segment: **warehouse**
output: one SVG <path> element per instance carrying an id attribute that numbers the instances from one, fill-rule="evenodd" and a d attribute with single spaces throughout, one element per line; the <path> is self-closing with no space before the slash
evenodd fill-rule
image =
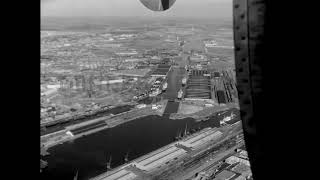
<path id="1" fill-rule="evenodd" d="M 178 148 L 174 146 L 170 146 L 159 152 L 158 153 L 136 162 L 134 162 L 134 165 L 138 168 L 142 170 L 149 171 L 156 168 L 157 167 L 168 163 L 174 159 L 186 154 L 186 151 L 183 149 Z"/>
<path id="2" fill-rule="evenodd" d="M 222 172 L 217 175 L 216 176 L 213 180 L 228 180 L 235 176 L 236 174 L 230 171 L 224 170 Z"/>
<path id="3" fill-rule="evenodd" d="M 96 177 L 95 180 L 131 180 L 138 176 L 133 173 L 124 169 L 121 169 L 113 173 L 108 175 L 104 175 Z"/>
<path id="4" fill-rule="evenodd" d="M 215 140 L 221 136 L 223 134 L 219 131 L 214 130 L 216 129 L 210 129 L 208 130 L 203 132 L 192 137 L 192 138 L 184 140 L 178 143 L 180 144 L 187 147 L 192 148 L 194 148 L 193 149 L 202 145 L 203 144 L 208 142 L 212 140 Z"/>

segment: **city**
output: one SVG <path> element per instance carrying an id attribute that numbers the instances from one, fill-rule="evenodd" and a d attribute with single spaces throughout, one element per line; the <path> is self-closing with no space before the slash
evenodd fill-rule
<path id="1" fill-rule="evenodd" d="M 232 23 L 231 19 L 212 22 L 206 20 L 180 19 L 160 19 L 154 21 L 145 17 L 134 22 L 127 18 L 114 18 L 104 26 L 104 22 L 90 22 L 94 25 L 82 25 L 82 22 L 62 22 L 57 23 L 55 19 L 46 18 L 41 30 L 41 76 L 40 171 L 44 179 L 71 179 L 75 177 L 79 179 L 111 180 L 140 179 L 252 179 L 247 153 L 245 148 L 239 110 L 234 60 Z"/>

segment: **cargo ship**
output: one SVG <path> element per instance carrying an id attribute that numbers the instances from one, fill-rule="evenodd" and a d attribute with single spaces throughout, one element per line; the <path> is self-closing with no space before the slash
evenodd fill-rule
<path id="1" fill-rule="evenodd" d="M 149 97 L 154 97 L 160 94 L 161 93 L 159 89 L 157 89 L 153 91 L 149 94 Z"/>
<path id="2" fill-rule="evenodd" d="M 227 116 L 223 118 L 220 122 L 220 125 L 226 125 L 226 121 L 227 122 L 235 118 L 237 116 L 232 112 L 230 116 Z"/>
<path id="3" fill-rule="evenodd" d="M 180 99 L 182 98 L 183 94 L 183 92 L 181 88 L 178 92 L 177 98 Z"/>
<path id="4" fill-rule="evenodd" d="M 185 76 L 182 80 L 182 84 L 183 86 L 186 85 L 187 79 Z"/>

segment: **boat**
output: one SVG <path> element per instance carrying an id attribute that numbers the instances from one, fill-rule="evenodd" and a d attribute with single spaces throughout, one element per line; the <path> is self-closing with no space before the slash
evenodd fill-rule
<path id="1" fill-rule="evenodd" d="M 162 91 L 165 91 L 167 89 L 168 83 L 166 82 L 163 84 Z"/>
<path id="2" fill-rule="evenodd" d="M 149 97 L 154 97 L 160 94 L 161 93 L 159 89 L 155 89 L 157 90 L 151 92 L 149 95 Z"/>
<path id="3" fill-rule="evenodd" d="M 227 122 L 235 118 L 237 116 L 232 112 L 230 116 L 227 116 L 223 118 L 220 122 L 220 125 L 226 125 L 226 121 Z"/>
<path id="4" fill-rule="evenodd" d="M 185 76 L 182 80 L 182 85 L 185 85 L 187 81 L 187 78 Z"/>
<path id="5" fill-rule="evenodd" d="M 183 94 L 183 92 L 181 88 L 178 92 L 178 94 L 177 98 L 180 99 L 182 98 Z"/>

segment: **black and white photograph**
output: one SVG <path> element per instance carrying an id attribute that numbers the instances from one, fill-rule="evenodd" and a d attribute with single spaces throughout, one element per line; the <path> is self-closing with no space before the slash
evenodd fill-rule
<path id="1" fill-rule="evenodd" d="M 247 68 L 252 66 L 248 60 L 252 54 L 248 49 L 248 35 L 255 35 L 246 23 L 261 23 L 256 19 L 245 20 L 247 0 L 67 0 L 41 0 L 41 39 L 40 72 L 41 87 L 40 150 L 40 180 L 251 180 L 255 179 L 253 174 L 245 137 L 256 134 L 255 129 L 250 120 L 252 108 L 251 98 L 244 91 L 257 87 L 254 75 L 249 77 Z M 255 44 L 249 43 L 251 51 Z M 246 84 L 248 77 L 250 85 Z"/>

